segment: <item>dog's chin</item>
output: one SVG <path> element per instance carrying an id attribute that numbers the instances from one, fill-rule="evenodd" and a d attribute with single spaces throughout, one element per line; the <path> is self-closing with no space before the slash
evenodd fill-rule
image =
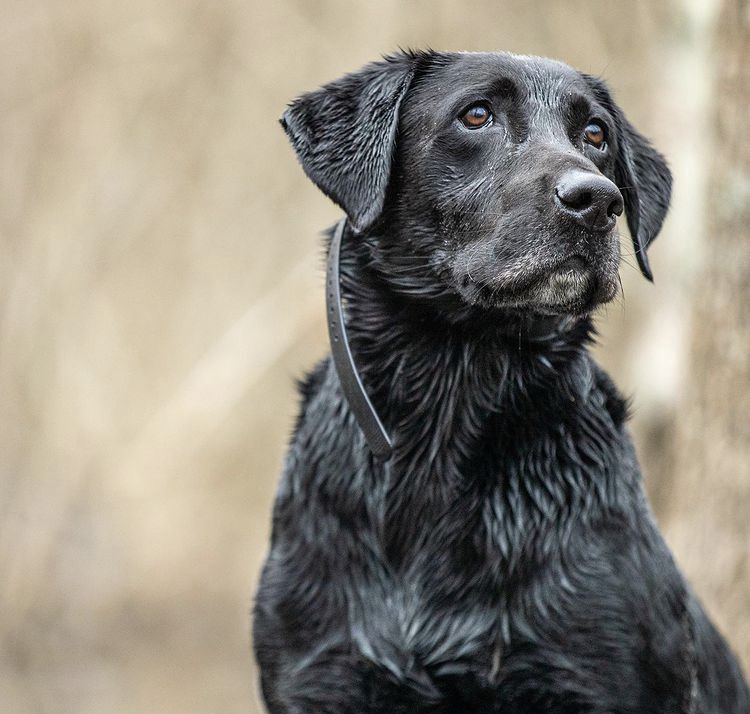
<path id="1" fill-rule="evenodd" d="M 589 313 L 599 306 L 612 300 L 616 296 L 618 283 L 617 275 L 597 271 L 577 256 L 568 260 L 550 272 L 534 285 L 530 292 L 529 301 L 540 313 L 580 315 Z"/>
<path id="2" fill-rule="evenodd" d="M 474 305 L 489 309 L 511 310 L 545 315 L 570 316 L 581 316 L 590 313 L 600 306 L 614 299 L 617 294 L 619 282 L 617 270 L 599 270 L 581 258 L 576 256 L 537 276 L 520 286 L 516 283 L 506 289 L 502 286 L 478 287 L 474 290 L 462 291 L 464 300 Z"/>

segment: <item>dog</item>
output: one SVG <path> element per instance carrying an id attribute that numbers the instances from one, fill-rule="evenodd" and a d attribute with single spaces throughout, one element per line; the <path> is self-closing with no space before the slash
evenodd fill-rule
<path id="1" fill-rule="evenodd" d="M 661 228 L 670 199 L 671 175 L 663 156 L 630 124 L 602 81 L 549 59 L 498 53 L 405 52 L 378 61 L 293 101 L 281 120 L 305 172 L 347 215 L 331 241 L 340 255 L 340 271 L 329 274 L 329 291 L 340 289 L 347 335 L 332 332 L 335 362 L 325 358 L 301 384 L 301 403 L 275 504 L 271 543 L 254 606 L 254 645 L 266 707 L 271 714 L 532 714 L 749 714 L 750 696 L 738 663 L 692 594 L 654 523 L 627 428 L 628 405 L 586 349 L 593 339 L 592 311 L 618 296 L 620 255 L 617 219 L 624 212 L 640 269 L 651 279 L 646 250 Z"/>

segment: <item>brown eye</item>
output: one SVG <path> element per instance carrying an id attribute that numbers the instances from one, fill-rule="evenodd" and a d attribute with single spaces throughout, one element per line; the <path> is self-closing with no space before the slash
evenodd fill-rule
<path id="1" fill-rule="evenodd" d="M 461 121 L 464 126 L 470 129 L 478 129 L 490 123 L 492 119 L 492 114 L 489 109 L 485 104 L 477 104 L 470 107 L 460 118 Z"/>
<path id="2" fill-rule="evenodd" d="M 605 142 L 605 133 L 603 127 L 596 122 L 591 122 L 584 128 L 584 137 L 586 142 L 597 148 L 601 149 Z"/>

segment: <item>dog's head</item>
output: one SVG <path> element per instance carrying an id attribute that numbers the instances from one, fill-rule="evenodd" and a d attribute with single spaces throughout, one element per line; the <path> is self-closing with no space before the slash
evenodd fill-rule
<path id="1" fill-rule="evenodd" d="M 399 53 L 296 99 L 281 119 L 308 176 L 345 210 L 355 230 L 372 239 L 374 262 L 400 291 L 417 297 L 451 293 L 465 304 L 546 314 L 583 314 L 616 296 L 620 255 L 616 219 L 624 210 L 642 273 L 652 278 L 645 251 L 660 229 L 669 202 L 671 175 L 662 156 L 632 127 L 612 99 L 604 83 L 553 60 L 505 54 L 439 53 Z"/>

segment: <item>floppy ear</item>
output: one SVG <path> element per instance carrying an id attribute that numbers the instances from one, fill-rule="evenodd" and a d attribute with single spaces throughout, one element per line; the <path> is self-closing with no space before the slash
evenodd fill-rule
<path id="1" fill-rule="evenodd" d="M 416 56 L 400 54 L 366 66 L 357 73 L 347 75 L 295 100 L 282 116 L 281 123 L 288 135 L 305 172 L 318 187 L 345 210 L 355 230 L 361 231 L 372 225 L 382 211 L 391 168 L 392 155 L 397 129 L 399 108 L 413 78 Z"/>
<path id="2" fill-rule="evenodd" d="M 649 264 L 646 249 L 659 232 L 668 209 L 671 192 L 672 176 L 665 159 L 629 122 L 622 111 L 614 102 L 604 82 L 598 79 L 584 75 L 593 88 L 598 100 L 613 116 L 616 126 L 617 155 L 615 161 L 615 180 L 623 196 L 628 227 L 632 237 L 636 256 L 641 271 L 646 278 L 652 281 L 653 277 Z"/>

